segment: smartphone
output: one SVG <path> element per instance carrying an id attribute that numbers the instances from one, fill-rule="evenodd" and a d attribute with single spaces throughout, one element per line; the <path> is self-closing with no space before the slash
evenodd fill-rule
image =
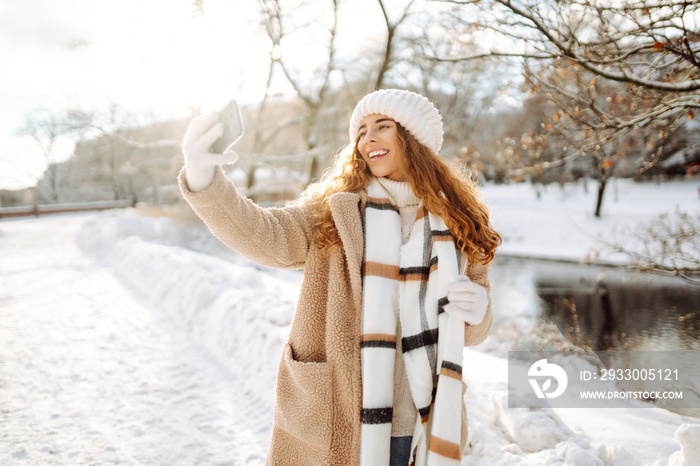
<path id="1" fill-rule="evenodd" d="M 244 130 L 239 108 L 236 100 L 231 100 L 228 104 L 219 110 L 218 115 L 218 119 L 224 129 L 223 135 L 215 141 L 209 148 L 210 152 L 220 154 L 225 152 L 231 148 L 242 136 Z"/>

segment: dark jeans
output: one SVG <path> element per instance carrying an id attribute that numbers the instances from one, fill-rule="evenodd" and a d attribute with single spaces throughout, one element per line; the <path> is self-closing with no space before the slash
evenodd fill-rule
<path id="1" fill-rule="evenodd" d="M 411 455 L 411 448 L 412 436 L 407 436 L 403 437 L 391 437 L 390 452 L 390 466 L 408 466 Z"/>

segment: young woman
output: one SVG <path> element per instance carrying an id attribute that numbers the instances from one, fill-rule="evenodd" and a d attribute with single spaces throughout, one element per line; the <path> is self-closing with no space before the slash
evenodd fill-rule
<path id="1" fill-rule="evenodd" d="M 468 436 L 461 369 L 463 345 L 475 345 L 484 340 L 492 324 L 489 294 L 488 266 L 501 239 L 489 223 L 489 217 L 472 184 L 437 158 L 443 139 L 442 116 L 428 99 L 410 91 L 393 89 L 371 92 L 358 103 L 350 120 L 350 142 L 320 182 L 309 187 L 297 201 L 282 208 L 263 209 L 239 193 L 216 165 L 237 160 L 235 153 L 209 154 L 208 147 L 223 132 L 214 114 L 194 119 L 183 141 L 185 166 L 178 179 L 185 199 L 219 239 L 251 260 L 267 266 L 305 269 L 299 299 L 278 371 L 272 435 L 267 463 L 275 465 L 415 465 L 458 464 Z"/>

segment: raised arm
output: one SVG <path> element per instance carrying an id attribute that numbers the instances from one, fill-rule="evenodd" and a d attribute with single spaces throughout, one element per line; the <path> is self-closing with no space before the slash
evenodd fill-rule
<path id="1" fill-rule="evenodd" d="M 211 144 L 221 133 L 222 128 L 216 124 L 216 113 L 193 120 L 183 141 L 183 151 L 185 158 L 185 167 L 181 170 L 178 181 L 183 196 L 209 228 L 220 240 L 254 262 L 268 266 L 286 268 L 302 268 L 313 239 L 311 212 L 309 207 L 300 204 L 292 205 L 282 208 L 262 208 L 238 192 L 234 185 L 224 174 L 219 164 L 236 162 L 237 156 L 234 152 L 215 154 L 208 151 Z"/>
<path id="2" fill-rule="evenodd" d="M 185 199 L 213 233 L 224 243 L 251 260 L 262 265 L 283 268 L 303 268 L 308 250 L 313 241 L 311 213 L 305 205 L 293 205 L 282 208 L 262 208 L 238 192 L 233 184 L 224 174 L 222 169 L 218 168 L 210 185 L 201 192 L 192 192 L 187 186 L 185 168 L 180 172 L 179 185 Z"/>

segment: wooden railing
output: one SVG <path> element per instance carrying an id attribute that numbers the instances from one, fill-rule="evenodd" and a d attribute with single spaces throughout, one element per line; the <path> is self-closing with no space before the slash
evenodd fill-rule
<path id="1" fill-rule="evenodd" d="M 35 204 L 30 206 L 0 207 L 0 218 L 27 216 L 36 216 L 59 213 L 72 212 L 102 210 L 116 208 L 134 207 L 134 200 L 117 200 L 115 201 L 104 201 L 51 204 Z"/>

